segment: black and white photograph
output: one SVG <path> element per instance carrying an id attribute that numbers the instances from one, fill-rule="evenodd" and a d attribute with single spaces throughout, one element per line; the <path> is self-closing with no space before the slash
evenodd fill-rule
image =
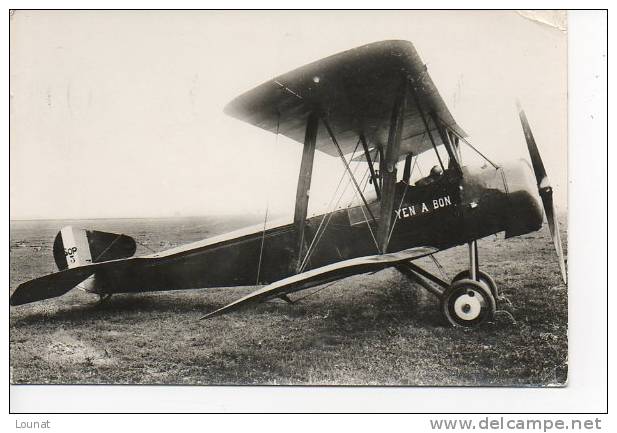
<path id="1" fill-rule="evenodd" d="M 14 10 L 10 17 L 10 382 L 14 385 L 240 385 L 460 387 L 564 387 L 568 385 L 568 23 L 566 11 L 328 11 Z"/>

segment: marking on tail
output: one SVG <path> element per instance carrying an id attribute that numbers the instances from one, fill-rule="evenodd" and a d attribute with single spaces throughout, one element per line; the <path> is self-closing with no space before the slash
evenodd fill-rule
<path id="1" fill-rule="evenodd" d="M 79 266 L 87 265 L 92 263 L 92 259 L 87 237 L 86 231 L 81 229 L 75 230 L 70 225 L 61 229 L 61 234 L 64 253 L 66 259 L 67 265 L 69 269 Z"/>

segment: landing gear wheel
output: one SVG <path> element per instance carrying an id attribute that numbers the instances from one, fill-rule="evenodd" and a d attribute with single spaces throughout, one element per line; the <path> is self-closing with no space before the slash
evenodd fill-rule
<path id="1" fill-rule="evenodd" d="M 500 300 L 498 289 L 496 284 L 492 277 L 488 274 L 482 271 L 477 271 L 477 278 L 480 282 L 485 284 L 489 289 L 495 300 Z M 471 279 L 470 272 L 469 270 L 464 270 L 459 273 L 453 278 L 452 283 L 464 279 Z"/>
<path id="2" fill-rule="evenodd" d="M 492 319 L 496 310 L 496 304 L 493 296 L 485 284 L 469 279 L 462 279 L 453 283 L 443 294 L 441 299 L 442 311 L 449 323 L 454 326 L 470 327 L 478 325 Z"/>

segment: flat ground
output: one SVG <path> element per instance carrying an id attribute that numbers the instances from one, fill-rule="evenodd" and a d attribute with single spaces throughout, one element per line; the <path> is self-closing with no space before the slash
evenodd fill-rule
<path id="1" fill-rule="evenodd" d="M 293 305 L 275 301 L 207 321 L 198 321 L 199 317 L 255 289 L 251 288 L 212 289 L 114 296 L 108 304 L 99 307 L 96 296 L 75 290 L 60 298 L 10 309 L 10 360 L 13 383 L 192 384 L 407 385 L 560 385 L 567 381 L 567 290 L 560 277 L 547 227 L 536 233 L 508 240 L 495 236 L 479 241 L 482 269 L 491 274 L 512 305 L 498 304 L 499 312 L 494 322 L 475 329 L 456 329 L 445 326 L 437 300 L 393 270 L 347 278 Z M 251 221 L 235 219 L 169 219 L 165 220 L 118 220 L 11 222 L 10 250 L 10 292 L 21 282 L 55 271 L 51 247 L 56 232 L 65 224 L 129 234 L 139 242 L 138 253 L 156 251 L 240 227 Z M 461 247 L 437 254 L 450 279 L 466 266 L 467 250 Z M 313 293 L 314 289 L 290 295 L 295 299 Z M 439 274 L 429 259 L 420 263 Z"/>

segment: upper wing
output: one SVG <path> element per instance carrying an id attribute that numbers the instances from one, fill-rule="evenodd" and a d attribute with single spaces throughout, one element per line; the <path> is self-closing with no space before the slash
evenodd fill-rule
<path id="1" fill-rule="evenodd" d="M 382 269 L 393 266 L 400 262 L 417 259 L 437 252 L 437 248 L 427 247 L 417 247 L 399 252 L 355 258 L 321 267 L 280 280 L 266 286 L 217 310 L 206 315 L 202 318 L 208 318 L 235 310 L 247 304 L 273 297 L 298 291 L 353 275 Z"/>
<path id="2" fill-rule="evenodd" d="M 425 66 L 411 43 L 407 41 L 383 41 L 363 46 L 328 57 L 292 71 L 264 83 L 232 100 L 224 109 L 227 114 L 274 133 L 278 132 L 303 144 L 307 117 L 313 109 L 319 109 L 327 118 L 344 153 L 352 152 L 358 141 L 359 134 L 363 133 L 371 144 L 386 145 L 394 101 L 400 89 L 403 76 L 413 81 L 418 100 L 425 113 L 434 113 L 451 129 L 462 136 L 467 135 L 456 123 L 430 77 Z M 425 135 L 426 130 L 416 104 L 410 101 L 405 114 L 400 154 L 404 155 L 412 152 L 416 155 L 431 148 L 431 142 Z M 317 139 L 316 148 L 335 157 L 337 152 L 324 128 L 320 128 Z M 427 118 L 431 131 L 436 128 L 431 119 Z M 441 143 L 439 134 L 433 134 L 437 145 Z"/>

